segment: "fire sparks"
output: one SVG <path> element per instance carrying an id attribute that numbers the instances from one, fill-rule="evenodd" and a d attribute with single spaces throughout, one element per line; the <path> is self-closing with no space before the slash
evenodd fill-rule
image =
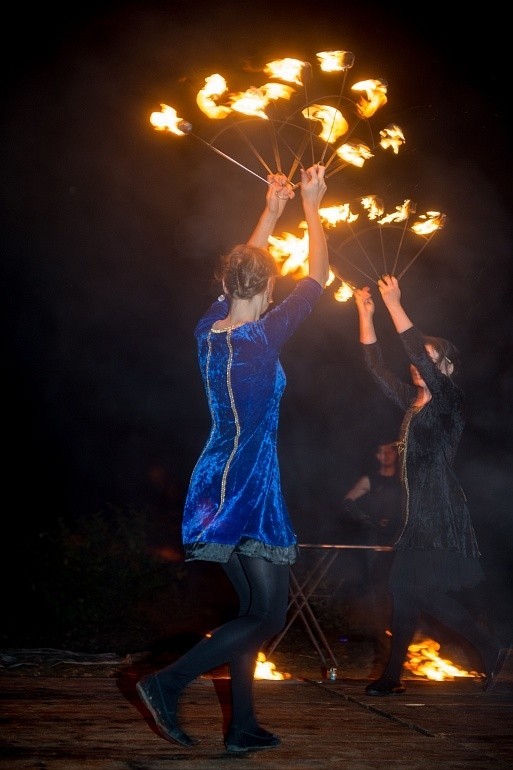
<path id="1" fill-rule="evenodd" d="M 432 639 L 428 638 L 410 644 L 408 651 L 408 661 L 404 664 L 405 668 L 412 672 L 415 676 L 424 677 L 428 679 L 437 681 L 450 680 L 459 677 L 464 677 L 479 678 L 480 674 L 475 671 L 467 671 L 451 661 L 443 658 L 439 657 L 440 644 Z"/>

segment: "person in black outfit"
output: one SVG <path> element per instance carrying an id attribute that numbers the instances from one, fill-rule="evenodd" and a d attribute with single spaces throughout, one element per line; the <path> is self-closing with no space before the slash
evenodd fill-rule
<path id="1" fill-rule="evenodd" d="M 389 653 L 392 604 L 388 584 L 388 579 L 393 556 L 393 550 L 373 551 L 372 546 L 392 546 L 398 535 L 402 517 L 402 490 L 399 472 L 397 442 L 387 439 L 378 442 L 374 456 L 376 462 L 356 482 L 352 488 L 346 493 L 343 506 L 343 525 L 349 524 L 349 528 L 353 527 L 351 540 L 356 544 L 368 545 L 369 549 L 361 553 L 367 589 L 363 598 L 368 610 L 366 614 L 366 624 L 370 633 L 374 650 L 373 668 L 382 665 Z"/>
<path id="2" fill-rule="evenodd" d="M 450 594 L 478 585 L 485 577 L 480 562 L 480 554 L 465 496 L 453 470 L 453 464 L 464 426 L 464 394 L 453 379 L 458 363 L 458 351 L 452 343 L 442 338 L 425 336 L 414 325 L 402 307 L 399 283 L 395 277 L 386 274 L 378 282 L 378 288 L 410 362 L 411 385 L 402 381 L 386 368 L 374 328 L 373 316 L 375 307 L 368 286 L 354 291 L 354 296 L 359 316 L 360 341 L 366 367 L 383 392 L 405 412 L 400 433 L 400 470 L 404 493 L 404 524 L 395 545 L 395 553 L 390 575 L 390 588 L 393 596 L 392 643 L 389 659 L 379 679 L 367 685 L 365 693 L 372 696 L 400 695 L 406 691 L 401 675 L 408 648 L 424 613 L 466 639 L 479 652 L 483 668 L 483 689 L 490 689 L 494 684 L 507 656 L 507 649 L 474 619 L 471 612 Z"/>
<path id="3" fill-rule="evenodd" d="M 355 484 L 345 495 L 343 508 L 347 520 L 358 524 L 360 532 L 356 536 L 361 544 L 376 545 L 391 545 L 395 540 L 401 520 L 401 486 L 398 470 L 398 459 L 397 442 L 387 440 L 378 442 L 375 454 L 376 464 L 360 477 Z"/>

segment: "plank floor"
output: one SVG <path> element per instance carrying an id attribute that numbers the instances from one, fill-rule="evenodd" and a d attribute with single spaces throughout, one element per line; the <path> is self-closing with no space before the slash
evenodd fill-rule
<path id="1" fill-rule="evenodd" d="M 136 697 L 135 685 L 140 673 L 128 670 L 105 676 L 12 676 L 0 673 L 0 769 L 7 770 L 168 770 L 172 767 L 199 770 L 233 768 L 237 766 L 291 770 L 319 768 L 343 768 L 347 770 L 403 769 L 496 770 L 513 767 L 513 677 L 506 672 L 491 692 L 484 692 L 476 679 L 462 678 L 452 681 L 407 680 L 407 694 L 383 699 L 364 696 L 366 679 L 289 679 L 282 681 L 256 680 L 255 698 L 260 724 L 282 736 L 282 746 L 272 750 L 235 755 L 225 753 L 222 734 L 227 721 L 227 679 L 200 678 L 187 688 L 181 702 L 183 728 L 200 742 L 188 750 L 162 739 L 153 728 L 150 718 Z"/>

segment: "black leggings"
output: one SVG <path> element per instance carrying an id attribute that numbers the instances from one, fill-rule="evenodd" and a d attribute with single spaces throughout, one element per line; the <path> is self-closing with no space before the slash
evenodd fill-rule
<path id="1" fill-rule="evenodd" d="M 469 642 L 479 653 L 483 661 L 484 669 L 488 669 L 497 652 L 497 641 L 479 625 L 468 610 L 458 601 L 442 591 L 430 589 L 402 589 L 393 591 L 392 642 L 389 661 L 381 677 L 396 681 L 400 680 L 403 664 L 407 658 L 408 648 L 419 625 L 421 613 L 425 613 L 458 634 Z"/>
<path id="2" fill-rule="evenodd" d="M 176 706 L 180 692 L 187 684 L 202 674 L 228 663 L 230 668 L 232 705 L 232 724 L 247 729 L 256 728 L 253 700 L 253 679 L 258 653 L 265 642 L 277 634 L 285 625 L 288 603 L 289 581 L 289 566 L 285 564 L 274 564 L 266 560 L 234 553 L 223 567 L 238 596 L 239 602 L 238 617 L 223 624 L 213 631 L 210 636 L 204 638 L 176 661 L 159 672 L 159 679 L 167 694 L 170 707 Z"/>

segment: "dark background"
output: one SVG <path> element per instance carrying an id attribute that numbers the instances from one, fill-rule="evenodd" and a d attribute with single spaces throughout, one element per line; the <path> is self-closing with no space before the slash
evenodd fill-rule
<path id="1" fill-rule="evenodd" d="M 386 200 L 388 210 L 410 197 L 421 212 L 434 209 L 446 213 L 447 221 L 401 280 L 404 304 L 423 332 L 451 338 L 460 349 L 463 365 L 459 380 L 468 397 L 468 422 L 457 461 L 457 472 L 468 497 L 481 547 L 497 624 L 504 638 L 511 638 L 513 452 L 511 148 L 505 40 L 500 19 L 460 14 L 452 21 L 426 7 L 319 4 L 123 2 L 77 4 L 64 12 L 15 10 L 5 32 L 16 53 L 3 53 L 4 95 L 2 102 L 2 240 L 4 335 L 4 560 L 16 564 L 9 573 L 12 592 L 18 571 L 29 575 L 32 565 L 22 549 L 24 540 L 48 529 L 59 516 L 71 522 L 108 504 L 147 509 L 150 546 L 178 548 L 181 507 L 191 470 L 209 431 L 209 416 L 197 368 L 193 330 L 200 313 L 220 291 L 211 278 L 219 254 L 248 237 L 264 204 L 264 184 L 190 136 L 180 139 L 153 130 L 148 117 L 164 103 L 180 107 L 198 135 L 211 139 L 193 101 L 206 76 L 219 71 L 243 89 L 266 82 L 261 70 L 267 61 L 288 56 L 314 63 L 318 50 L 352 50 L 357 58 L 346 82 L 378 77 L 388 82 L 388 103 L 372 122 L 377 130 L 392 121 L 401 125 L 407 140 L 398 157 L 383 151 L 357 171 L 351 168 L 329 179 L 325 206 L 374 192 Z M 378 440 L 396 436 L 401 416 L 372 386 L 359 361 L 355 304 L 335 302 L 328 289 L 315 313 L 282 353 L 288 384 L 282 406 L 279 442 L 284 492 L 301 542 L 344 541 L 339 516 L 341 500 Z M 375 288 L 377 327 L 390 364 L 407 377 L 406 363 Z M 294 232 L 301 215 L 299 199 L 289 204 L 281 226 Z M 244 148 L 234 136 L 232 157 L 244 158 Z M 286 294 L 294 281 L 286 277 L 277 292 Z M 349 268 L 333 256 L 340 273 Z M 330 232 L 330 245 L 336 250 L 337 236 Z"/>

